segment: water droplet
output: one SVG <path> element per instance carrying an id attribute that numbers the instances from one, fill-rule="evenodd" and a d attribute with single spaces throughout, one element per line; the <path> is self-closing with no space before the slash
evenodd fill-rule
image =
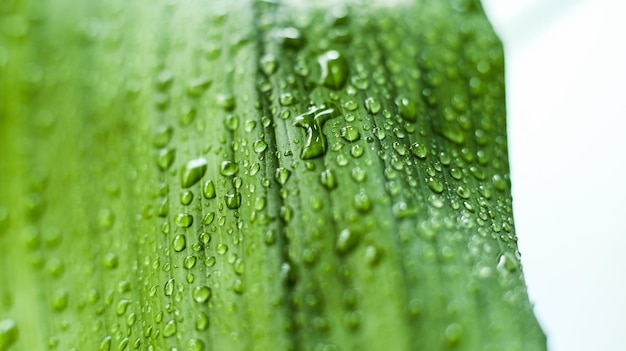
<path id="1" fill-rule="evenodd" d="M 197 111 L 195 107 L 187 105 L 184 105 L 182 109 L 181 114 L 179 118 L 179 122 L 181 126 L 186 126 L 190 124 L 194 121 L 197 114 Z"/>
<path id="2" fill-rule="evenodd" d="M 362 190 L 354 196 L 353 200 L 353 204 L 356 209 L 361 212 L 367 212 L 371 210 L 372 204 L 372 203 L 368 195 Z"/>
<path id="3" fill-rule="evenodd" d="M 192 293 L 193 298 L 196 302 L 200 303 L 204 303 L 209 300 L 212 294 L 212 292 L 210 288 L 206 286 L 197 286 L 199 287 L 195 287 Z"/>
<path id="4" fill-rule="evenodd" d="M 109 351 L 111 347 L 112 339 L 112 337 L 110 336 L 106 336 L 102 341 L 99 346 L 99 351 Z"/>
<path id="5" fill-rule="evenodd" d="M 256 153 L 261 153 L 265 151 L 267 149 L 268 145 L 264 140 L 258 140 L 253 143 L 253 148 Z"/>
<path id="6" fill-rule="evenodd" d="M 186 206 L 190 204 L 192 201 L 194 197 L 194 193 L 190 191 L 184 191 L 180 196 L 180 200 L 181 204 Z"/>
<path id="7" fill-rule="evenodd" d="M 236 131 L 239 125 L 239 119 L 238 115 L 234 114 L 230 114 L 225 118 L 224 123 L 225 126 L 228 130 L 233 132 Z"/>
<path id="8" fill-rule="evenodd" d="M 232 209 L 237 209 L 240 207 L 241 203 L 241 197 L 240 193 L 236 192 L 231 192 L 233 193 L 228 193 L 224 195 L 224 198 L 227 208 Z"/>
<path id="9" fill-rule="evenodd" d="M 157 76 L 156 77 L 156 85 L 159 90 L 165 90 L 171 86 L 174 77 L 171 71 L 167 70 L 162 70 L 164 71 L 159 72 Z"/>
<path id="10" fill-rule="evenodd" d="M 171 296 L 173 292 L 175 284 L 174 278 L 167 280 L 165 284 L 164 285 L 164 292 L 165 296 Z"/>
<path id="11" fill-rule="evenodd" d="M 285 168 L 281 167 L 280 167 L 276 169 L 275 174 L 275 179 L 279 184 L 284 185 L 289 178 L 292 172 Z"/>
<path id="12" fill-rule="evenodd" d="M 174 335 L 177 331 L 177 325 L 175 321 L 176 320 L 170 320 L 164 325 L 162 333 L 165 338 L 168 338 Z"/>
<path id="13" fill-rule="evenodd" d="M 213 181 L 209 180 L 207 180 L 203 185 L 203 196 L 207 199 L 212 199 L 216 197 L 215 185 L 214 185 Z"/>
<path id="14" fill-rule="evenodd" d="M 369 97 L 365 99 L 365 106 L 368 111 L 372 114 L 376 114 L 380 111 L 381 107 L 381 105 L 379 101 L 373 97 Z"/>
<path id="15" fill-rule="evenodd" d="M 190 351 L 204 351 L 205 349 L 205 344 L 202 340 L 194 338 L 193 338 L 189 340 L 187 344 L 187 350 Z"/>
<path id="16" fill-rule="evenodd" d="M 235 97 L 231 94 L 227 93 L 221 93 L 216 95 L 216 100 L 217 106 L 227 111 L 233 111 L 236 106 L 236 101 Z"/>
<path id="17" fill-rule="evenodd" d="M 354 158 L 358 158 L 362 156 L 364 153 L 364 147 L 359 144 L 354 144 L 351 148 L 351 154 Z"/>
<path id="18" fill-rule="evenodd" d="M 201 331 L 203 331 L 207 329 L 209 325 L 209 320 L 207 315 L 203 312 L 199 312 L 196 316 L 195 320 L 195 324 L 196 330 Z"/>
<path id="19" fill-rule="evenodd" d="M 366 178 L 366 171 L 361 168 L 357 166 L 358 167 L 354 167 L 351 172 L 351 175 L 354 180 L 359 183 L 363 182 Z"/>
<path id="20" fill-rule="evenodd" d="M 427 150 L 424 144 L 417 143 L 413 143 L 410 148 L 411 152 L 417 157 L 421 159 L 422 159 L 426 158 L 427 154 Z"/>
<path id="21" fill-rule="evenodd" d="M 352 100 L 347 100 L 343 105 L 346 110 L 351 111 L 355 111 L 358 107 L 358 103 Z"/>
<path id="22" fill-rule="evenodd" d="M 273 74 L 277 70 L 278 66 L 278 62 L 276 58 L 273 54 L 268 53 L 261 57 L 260 61 L 260 65 L 261 69 L 265 74 L 269 76 Z"/>
<path id="23" fill-rule="evenodd" d="M 279 98 L 279 103 L 283 106 L 289 106 L 294 105 L 297 101 L 295 97 L 290 93 L 282 93 Z"/>
<path id="24" fill-rule="evenodd" d="M 442 193 L 444 189 L 444 187 L 442 183 L 438 180 L 432 177 L 429 177 L 426 181 L 427 185 L 433 192 L 438 193 Z"/>
<path id="25" fill-rule="evenodd" d="M 305 113 L 296 117 L 294 123 L 295 126 L 304 128 L 306 133 L 306 142 L 301 153 L 301 159 L 306 160 L 322 156 L 327 152 L 327 142 L 325 137 L 323 134 L 323 126 L 326 121 L 339 115 L 339 109 L 333 104 L 328 104 L 329 108 L 324 105 L 317 107 L 312 107 Z"/>
<path id="26" fill-rule="evenodd" d="M 104 258 L 103 261 L 104 267 L 110 269 L 114 269 L 118 267 L 119 263 L 119 259 L 116 253 L 107 253 Z"/>
<path id="27" fill-rule="evenodd" d="M 115 221 L 115 214 L 109 209 L 102 209 L 99 214 L 99 218 L 100 226 L 104 229 L 111 229 Z"/>
<path id="28" fill-rule="evenodd" d="M 497 174 L 495 175 L 493 175 L 492 178 L 493 184 L 495 189 L 499 191 L 504 191 L 506 188 L 506 183 L 503 177 Z"/>
<path id="29" fill-rule="evenodd" d="M 193 223 L 193 216 L 189 214 L 185 213 L 180 213 L 176 215 L 175 220 L 176 225 L 182 228 L 186 228 L 190 227 Z"/>
<path id="30" fill-rule="evenodd" d="M 215 212 L 209 212 L 205 214 L 203 218 L 203 224 L 206 225 L 211 225 L 214 220 L 215 216 Z"/>
<path id="31" fill-rule="evenodd" d="M 222 243 L 219 243 L 216 248 L 216 252 L 221 255 L 225 254 L 228 250 L 228 246 L 226 244 Z"/>
<path id="32" fill-rule="evenodd" d="M 516 257 L 512 254 L 507 252 L 501 255 L 498 262 L 497 267 L 500 271 L 514 272 L 519 269 L 520 265 L 520 264 Z"/>
<path id="33" fill-rule="evenodd" d="M 15 321 L 11 318 L 7 318 L 0 321 L 0 350 L 4 351 L 9 350 L 12 345 L 16 342 L 19 336 L 19 330 L 17 325 Z"/>
<path id="34" fill-rule="evenodd" d="M 320 182 L 326 189 L 331 190 L 335 188 L 336 188 L 337 184 L 336 178 L 334 174 L 330 169 L 326 169 L 320 173 Z"/>
<path id="35" fill-rule="evenodd" d="M 417 115 L 417 107 L 415 102 L 405 97 L 400 96 L 396 100 L 396 104 L 399 108 L 401 117 L 405 120 L 409 122 L 415 122 Z"/>
<path id="36" fill-rule="evenodd" d="M 59 312 L 65 310 L 68 304 L 69 297 L 69 293 L 67 291 L 63 289 L 59 289 L 54 292 L 52 298 L 52 307 L 54 310 Z"/>
<path id="37" fill-rule="evenodd" d="M 453 324 L 448 325 L 445 330 L 445 336 L 448 343 L 452 345 L 457 344 L 462 336 L 463 332 L 463 329 L 460 324 L 456 323 L 451 323 Z"/>
<path id="38" fill-rule="evenodd" d="M 220 166 L 220 174 L 227 177 L 234 176 L 238 171 L 238 164 L 234 162 L 230 161 L 223 161 Z"/>
<path id="39" fill-rule="evenodd" d="M 338 253 L 344 254 L 350 251 L 356 247 L 359 242 L 360 238 L 359 233 L 349 229 L 343 229 L 339 234 L 337 238 L 335 247 Z"/>
<path id="40" fill-rule="evenodd" d="M 344 126 L 341 130 L 341 136 L 346 140 L 350 142 L 354 142 L 360 138 L 360 134 L 358 130 L 358 129 L 352 126 Z"/>
<path id="41" fill-rule="evenodd" d="M 344 56 L 337 51 L 333 50 L 330 50 L 318 58 L 318 62 L 321 68 L 321 76 L 320 80 L 323 85 L 329 88 L 336 89 L 340 89 L 344 86 L 348 76 L 349 70 L 348 63 Z"/>
<path id="42" fill-rule="evenodd" d="M 197 260 L 196 256 L 188 256 L 184 258 L 183 264 L 184 268 L 188 270 L 192 269 L 196 264 Z M 203 233 L 199 236 L 201 236 L 207 233 Z"/>
<path id="43" fill-rule="evenodd" d="M 163 148 L 159 150 L 159 151 L 157 159 L 157 164 L 159 168 L 165 171 L 166 170 L 173 164 L 175 157 L 176 148 Z"/>
<path id="44" fill-rule="evenodd" d="M 196 183 L 203 177 L 206 172 L 207 168 L 207 160 L 203 157 L 195 159 L 189 161 L 182 167 L 181 172 L 181 184 L 183 188 L 188 188 L 192 186 Z"/>
<path id="45" fill-rule="evenodd" d="M 116 307 L 116 314 L 119 316 L 121 316 L 125 314 L 128 308 L 128 307 L 131 303 L 131 301 L 127 299 L 123 299 L 119 301 Z"/>
<path id="46" fill-rule="evenodd" d="M 376 246 L 370 245 L 366 247 L 365 252 L 365 262 L 370 266 L 374 266 L 380 261 L 381 257 L 381 252 Z"/>
<path id="47" fill-rule="evenodd" d="M 184 235 L 180 235 L 180 234 L 175 236 L 172 242 L 172 246 L 174 250 L 174 251 L 179 252 L 185 249 L 186 247 L 186 238 Z"/>
<path id="48" fill-rule="evenodd" d="M 464 199 L 468 199 L 470 195 L 470 192 L 466 188 L 462 186 L 458 186 L 456 190 L 457 195 Z"/>
<path id="49" fill-rule="evenodd" d="M 301 47 L 305 42 L 304 38 L 301 33 L 297 28 L 291 27 L 287 27 L 279 29 L 274 31 L 274 35 L 281 40 L 283 46 L 288 48 L 297 49 Z"/>
<path id="50" fill-rule="evenodd" d="M 401 156 L 405 156 L 407 153 L 406 147 L 401 143 L 397 141 L 396 141 L 392 143 L 393 150 L 394 149 L 397 153 L 397 154 Z"/>
<path id="51" fill-rule="evenodd" d="M 202 77 L 196 77 L 189 80 L 187 84 L 187 92 L 189 96 L 194 97 L 200 96 L 205 90 L 209 88 L 212 82 L 209 78 L 200 76 Z"/>

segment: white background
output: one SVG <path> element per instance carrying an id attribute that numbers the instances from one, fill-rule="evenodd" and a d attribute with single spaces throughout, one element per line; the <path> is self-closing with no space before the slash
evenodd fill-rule
<path id="1" fill-rule="evenodd" d="M 626 5 L 624 0 L 482 0 L 493 25 L 505 43 L 509 132 L 515 221 L 530 297 L 540 322 L 548 336 L 550 351 L 626 351 Z"/>

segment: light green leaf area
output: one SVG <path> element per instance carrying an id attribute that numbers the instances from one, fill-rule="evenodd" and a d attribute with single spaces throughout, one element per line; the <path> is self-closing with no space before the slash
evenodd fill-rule
<path id="1" fill-rule="evenodd" d="M 503 49 L 477 1 L 451 0 L 336 2 L 295 1 L 105 0 L 1 0 L 0 5 L 0 350 L 482 350 L 486 351 L 545 350 L 545 338 L 536 321 L 525 288 L 512 215 L 506 136 Z"/>

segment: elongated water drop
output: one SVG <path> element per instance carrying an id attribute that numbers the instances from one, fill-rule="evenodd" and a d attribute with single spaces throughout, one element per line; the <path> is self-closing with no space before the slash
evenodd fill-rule
<path id="1" fill-rule="evenodd" d="M 206 172 L 207 168 L 207 160 L 203 157 L 195 159 L 189 161 L 182 167 L 181 172 L 181 184 L 183 188 L 188 188 L 192 186 L 196 183 L 203 177 Z"/>

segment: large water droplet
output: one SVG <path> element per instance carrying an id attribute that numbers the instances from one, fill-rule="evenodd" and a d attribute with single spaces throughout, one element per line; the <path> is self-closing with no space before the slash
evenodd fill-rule
<path id="1" fill-rule="evenodd" d="M 360 138 L 360 134 L 357 128 L 356 128 L 352 126 L 346 126 L 341 129 L 341 136 L 346 140 L 350 142 L 354 142 Z"/>
<path id="2" fill-rule="evenodd" d="M 206 172 L 207 168 L 207 160 L 203 157 L 195 159 L 189 161 L 182 167 L 181 172 L 181 184 L 183 188 L 188 188 L 192 186 L 196 183 L 203 177 Z"/>
<path id="3" fill-rule="evenodd" d="M 220 173 L 221 175 L 229 177 L 235 175 L 238 171 L 238 164 L 234 162 L 230 161 L 223 161 L 220 166 Z"/>
<path id="4" fill-rule="evenodd" d="M 4 351 L 9 350 L 12 345 L 16 342 L 19 336 L 19 330 L 17 324 L 12 318 L 8 318 L 0 321 L 0 350 Z"/>
<path id="5" fill-rule="evenodd" d="M 348 63 L 344 56 L 337 51 L 332 50 L 325 53 L 317 59 L 321 69 L 321 83 L 328 88 L 336 89 L 340 89 L 344 86 L 349 74 L 349 70 Z"/>
<path id="6" fill-rule="evenodd" d="M 194 300 L 195 301 L 199 303 L 204 303 L 209 300 L 212 294 L 212 292 L 210 288 L 206 286 L 199 286 L 193 289 L 192 295 Z"/>
<path id="7" fill-rule="evenodd" d="M 294 124 L 295 126 L 304 128 L 306 133 L 306 141 L 301 153 L 301 159 L 306 160 L 322 156 L 327 152 L 327 142 L 325 137 L 323 134 L 323 125 L 328 120 L 339 115 L 339 109 L 333 104 L 328 104 L 329 108 L 325 105 L 312 107 L 305 113 L 295 118 Z"/>

